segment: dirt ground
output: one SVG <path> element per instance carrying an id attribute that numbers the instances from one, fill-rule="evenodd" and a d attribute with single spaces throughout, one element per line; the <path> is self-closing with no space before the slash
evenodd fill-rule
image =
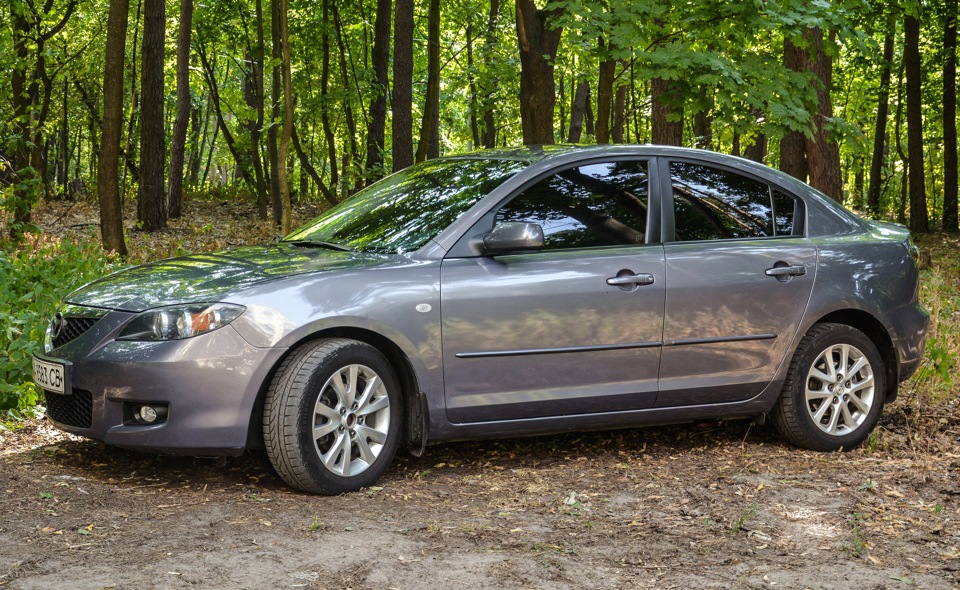
<path id="1" fill-rule="evenodd" d="M 13 431 L 0 430 L 0 589 L 186 588 L 467 590 L 489 588 L 598 589 L 751 589 L 755 588 L 873 590 L 960 588 L 960 411 L 952 400 L 931 404 L 908 391 L 886 411 L 877 434 L 862 448 L 848 453 L 820 454 L 790 448 L 763 427 L 744 422 L 712 423 L 434 446 L 420 459 L 401 453 L 376 488 L 340 497 L 318 497 L 295 492 L 280 482 L 263 455 L 251 454 L 222 461 L 141 454 L 62 435 L 40 420 Z M 161 236 L 131 233 L 133 253 L 208 249 L 236 244 L 259 239 L 250 227 L 251 206 L 212 202 L 195 204 L 194 225 L 177 225 Z M 53 203 L 35 211 L 38 222 L 52 230 L 87 231 L 97 219 L 92 204 Z"/>
<path id="2" fill-rule="evenodd" d="M 401 453 L 377 487 L 341 497 L 309 496 L 284 487 L 262 455 L 251 454 L 222 461 L 141 454 L 61 435 L 40 420 L 15 431 L 0 431 L 0 588 L 301 588 L 314 589 L 647 588 L 960 589 L 960 454 L 957 422 L 943 419 L 934 440 L 914 445 L 904 407 L 887 410 L 876 441 L 850 453 L 818 454 L 787 447 L 766 428 L 741 421 L 433 446 L 419 459 Z"/>

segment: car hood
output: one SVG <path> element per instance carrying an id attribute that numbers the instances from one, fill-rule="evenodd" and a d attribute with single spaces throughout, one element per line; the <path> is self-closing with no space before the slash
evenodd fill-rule
<path id="1" fill-rule="evenodd" d="M 69 304 L 135 312 L 173 304 L 228 301 L 230 294 L 260 283 L 300 274 L 375 266 L 395 260 L 395 255 L 372 254 L 297 247 L 286 243 L 246 247 L 220 252 L 179 257 L 133 267 L 119 271 L 82 287 L 66 298 Z"/>

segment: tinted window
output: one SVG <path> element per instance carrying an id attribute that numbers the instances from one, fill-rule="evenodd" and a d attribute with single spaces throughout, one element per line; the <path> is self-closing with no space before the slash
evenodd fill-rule
<path id="1" fill-rule="evenodd" d="M 528 164 L 521 161 L 458 159 L 426 161 L 390 176 L 371 186 L 327 212 L 285 238 L 289 241 L 324 242 L 360 251 L 401 252 L 418 249 L 456 219 L 486 194 Z"/>
<path id="2" fill-rule="evenodd" d="M 695 164 L 674 162 L 670 165 L 675 216 L 676 240 L 703 240 L 775 236 L 774 230 L 772 200 L 770 188 L 765 184 L 732 172 Z M 791 203 L 789 214 L 784 211 L 783 225 L 792 227 L 793 208 Z"/>
<path id="3" fill-rule="evenodd" d="M 797 200 L 778 191 L 773 190 L 774 211 L 774 215 L 776 235 L 793 235 L 796 228 L 794 221 L 795 214 L 797 210 Z"/>
<path id="4" fill-rule="evenodd" d="M 546 249 L 577 248 L 644 243 L 648 200 L 648 169 L 646 161 L 625 161 L 589 165 L 565 170 L 539 182 L 526 190 L 502 207 L 497 214 L 496 221 L 521 221 L 537 223 L 543 228 Z"/>

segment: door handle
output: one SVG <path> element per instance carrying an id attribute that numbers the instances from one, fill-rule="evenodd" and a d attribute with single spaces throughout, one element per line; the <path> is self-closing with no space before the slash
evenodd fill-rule
<path id="1" fill-rule="evenodd" d="M 786 277 L 801 276 L 806 274 L 806 270 L 804 266 L 800 265 L 792 265 L 790 266 L 780 266 L 766 269 L 764 273 L 768 276 L 780 278 L 781 277 Z"/>
<path id="2" fill-rule="evenodd" d="M 634 285 L 649 285 L 655 282 L 654 276 L 651 274 L 641 273 L 641 274 L 618 276 L 606 279 L 606 283 L 611 286 L 616 286 L 620 287 Z"/>

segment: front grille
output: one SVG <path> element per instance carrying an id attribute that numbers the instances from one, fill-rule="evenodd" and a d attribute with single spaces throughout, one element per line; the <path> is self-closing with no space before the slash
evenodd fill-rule
<path id="1" fill-rule="evenodd" d="M 64 317 L 62 321 L 62 327 L 58 336 L 52 342 L 53 348 L 58 348 L 66 344 L 79 337 L 97 323 L 100 318 L 78 317 Z"/>
<path id="2" fill-rule="evenodd" d="M 93 405 L 91 392 L 78 389 L 74 389 L 71 395 L 62 395 L 45 391 L 45 399 L 48 418 L 54 422 L 78 428 L 90 428 L 92 424 Z"/>

